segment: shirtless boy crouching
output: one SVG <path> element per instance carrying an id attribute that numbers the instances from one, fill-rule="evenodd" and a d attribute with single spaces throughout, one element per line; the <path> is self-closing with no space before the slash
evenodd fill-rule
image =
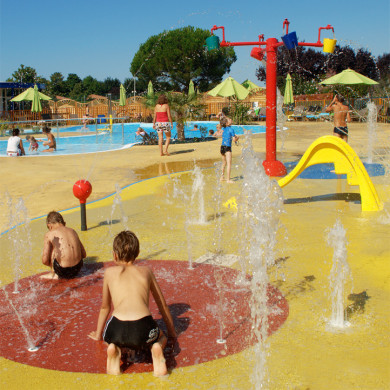
<path id="1" fill-rule="evenodd" d="M 120 375 L 121 347 L 136 350 L 146 347 L 150 348 L 153 361 L 154 375 L 158 377 L 167 376 L 167 369 L 163 352 L 167 342 L 166 337 L 152 317 L 149 308 L 149 296 L 151 292 L 162 316 L 167 326 L 169 337 L 175 338 L 176 334 L 172 318 L 165 300 L 154 274 L 149 267 L 134 264 L 139 252 L 139 242 L 135 234 L 129 231 L 122 231 L 115 238 L 113 244 L 113 258 L 116 265 L 106 270 L 104 275 L 102 303 L 98 319 L 96 331 L 90 332 L 89 337 L 94 340 L 103 340 L 108 344 L 107 353 L 107 374 Z M 112 317 L 105 324 L 111 310 L 111 303 L 113 307 Z"/>
<path id="2" fill-rule="evenodd" d="M 41 278 L 50 279 L 56 279 L 60 278 L 69 279 L 76 277 L 83 265 L 83 260 L 86 256 L 86 251 L 77 234 L 73 229 L 66 227 L 66 224 L 61 214 L 53 210 L 47 215 L 46 224 L 49 230 L 45 235 L 42 259 L 42 263 L 52 268 L 50 273 L 42 275 Z"/>

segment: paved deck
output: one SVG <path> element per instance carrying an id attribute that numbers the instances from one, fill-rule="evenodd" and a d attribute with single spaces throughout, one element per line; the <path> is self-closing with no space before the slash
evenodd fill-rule
<path id="1" fill-rule="evenodd" d="M 33 389 L 72 388 L 102 389 L 107 388 L 214 389 L 251 389 L 255 364 L 253 337 L 247 326 L 250 322 L 247 285 L 237 290 L 234 281 L 242 266 L 238 257 L 242 240 L 236 213 L 221 206 L 229 197 L 241 195 L 242 169 L 239 157 L 240 147 L 234 150 L 233 185 L 225 185 L 217 192 L 215 164 L 218 159 L 219 141 L 203 145 L 180 145 L 171 147 L 172 157 L 156 157 L 157 149 L 147 147 L 107 154 L 103 157 L 82 156 L 78 159 L 54 156 L 48 160 L 8 159 L 3 168 L 14 174 L 1 180 L 2 198 L 2 231 L 28 216 L 32 221 L 1 236 L 0 289 L 1 310 L 0 385 L 12 390 L 25 386 Z M 390 381 L 389 367 L 390 257 L 388 239 L 390 231 L 389 184 L 387 168 L 385 175 L 371 178 L 384 204 L 384 210 L 374 213 L 362 213 L 357 187 L 348 186 L 345 179 L 297 179 L 283 189 L 284 211 L 281 215 L 274 263 L 269 270 L 268 305 L 280 304 L 277 317 L 271 319 L 273 327 L 265 344 L 266 354 L 265 372 L 269 389 L 388 389 Z M 147 356 L 128 366 L 123 376 L 111 377 L 104 374 L 104 347 L 86 338 L 97 320 L 102 269 L 109 265 L 113 236 L 125 227 L 135 231 L 141 242 L 141 259 L 150 263 L 163 286 L 165 294 L 181 332 L 177 344 L 167 351 L 171 376 L 165 380 L 153 378 Z M 87 205 L 88 231 L 79 233 L 89 253 L 85 273 L 70 286 L 60 282 L 40 282 L 36 276 L 45 270 L 40 261 L 45 224 L 41 216 L 53 209 L 62 210 L 68 225 L 79 229 L 79 209 L 71 191 L 73 183 L 80 178 L 88 178 L 93 186 L 92 200 L 103 199 Z M 344 309 L 351 326 L 338 330 L 330 326 L 332 288 L 329 279 L 332 266 L 333 249 L 327 244 L 327 234 L 338 219 L 346 230 L 350 278 L 346 285 Z M 324 125 L 291 124 L 279 159 L 295 162 L 312 141 L 330 130 Z M 199 208 L 191 203 L 194 157 L 197 165 L 203 168 L 206 223 L 198 223 Z M 375 151 L 376 161 L 388 167 L 390 126 L 382 125 Z M 34 353 L 26 351 L 28 344 L 5 295 L 21 309 L 22 319 L 40 349 Z M 351 145 L 364 158 L 366 141 L 364 124 L 351 128 Z M 256 137 L 253 142 L 260 159 L 264 151 L 264 137 Z M 220 331 L 228 343 L 216 344 Z M 111 197 L 107 195 L 130 183 L 134 183 Z M 224 316 L 220 316 L 221 290 Z M 193 261 L 194 269 L 188 270 L 189 258 Z M 19 293 L 13 294 L 16 280 Z M 210 256 L 217 251 L 220 257 Z"/>

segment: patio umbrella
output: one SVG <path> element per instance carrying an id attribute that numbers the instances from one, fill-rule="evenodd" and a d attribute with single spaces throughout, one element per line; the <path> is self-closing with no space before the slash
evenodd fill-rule
<path id="1" fill-rule="evenodd" d="M 126 104 L 126 91 L 122 83 L 120 86 L 120 94 L 119 105 L 121 106 L 125 106 Z"/>
<path id="2" fill-rule="evenodd" d="M 379 83 L 355 71 L 351 69 L 347 69 L 319 83 L 325 85 L 345 84 L 349 85 L 356 84 L 375 85 L 379 84 Z"/>
<path id="3" fill-rule="evenodd" d="M 211 90 L 206 93 L 212 96 L 231 97 L 235 97 L 240 100 L 244 99 L 248 96 L 249 92 L 248 90 L 236 81 L 231 77 L 228 77 L 228 78 Z"/>
<path id="4" fill-rule="evenodd" d="M 190 80 L 188 92 L 188 97 L 193 97 L 195 94 L 194 84 L 192 80 Z"/>
<path id="5" fill-rule="evenodd" d="M 253 91 L 254 92 L 262 89 L 263 88 L 259 86 L 254 83 L 248 79 L 241 84 L 243 86 L 251 92 Z"/>
<path id="6" fill-rule="evenodd" d="M 37 87 L 35 84 L 34 89 L 34 93 L 32 103 L 31 111 L 34 112 L 41 112 L 42 110 L 42 106 L 40 101 L 39 92 Z"/>
<path id="7" fill-rule="evenodd" d="M 12 99 L 10 100 L 14 102 L 27 101 L 33 101 L 34 97 L 34 89 L 36 88 L 36 84 L 34 88 L 29 88 L 23 92 Z M 52 99 L 48 96 L 42 93 L 37 90 L 38 94 L 40 100 L 50 100 Z"/>
<path id="8" fill-rule="evenodd" d="M 286 78 L 286 83 L 285 87 L 284 98 L 283 102 L 285 105 L 289 105 L 294 103 L 293 92 L 292 84 L 292 80 L 290 74 L 288 74 Z"/>
<path id="9" fill-rule="evenodd" d="M 152 82 L 150 80 L 148 84 L 147 97 L 152 97 L 154 95 L 154 91 Z"/>

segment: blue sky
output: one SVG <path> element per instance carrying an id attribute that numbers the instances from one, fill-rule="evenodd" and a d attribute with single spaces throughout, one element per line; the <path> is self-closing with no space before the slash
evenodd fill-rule
<path id="1" fill-rule="evenodd" d="M 52 73 L 61 72 L 66 79 L 68 73 L 76 73 L 82 78 L 90 75 L 100 80 L 110 77 L 117 78 L 122 82 L 131 75 L 129 71 L 131 60 L 141 44 L 151 36 L 169 30 L 190 25 L 210 30 L 213 25 L 225 25 L 226 41 L 258 41 L 258 34 L 265 34 L 266 39 L 272 37 L 279 39 L 283 34 L 282 25 L 285 18 L 290 20 L 289 31 L 296 31 L 300 41 L 317 42 L 318 28 L 331 24 L 335 29 L 336 38 L 342 46 L 348 44 L 355 49 L 366 48 L 375 56 L 390 52 L 390 0 L 365 1 L 361 0 L 331 0 L 320 2 L 305 0 L 289 1 L 203 0 L 189 2 L 173 0 L 157 1 L 111 0 L 0 0 L 0 81 L 5 81 L 22 64 L 35 68 L 39 75 L 49 78 Z M 230 75 L 241 82 L 248 78 L 256 82 L 255 71 L 260 63 L 249 56 L 251 47 L 235 47 L 238 59 L 232 67 Z M 330 32 L 323 32 L 322 37 L 332 37 Z"/>

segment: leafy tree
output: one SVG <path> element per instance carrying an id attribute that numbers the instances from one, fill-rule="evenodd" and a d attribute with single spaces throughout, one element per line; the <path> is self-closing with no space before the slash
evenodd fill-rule
<path id="1" fill-rule="evenodd" d="M 82 83 L 86 93 L 89 95 L 90 94 L 97 94 L 99 95 L 103 93 L 101 83 L 96 79 L 91 76 L 86 76 L 82 81 Z"/>
<path id="2" fill-rule="evenodd" d="M 133 76 L 137 78 L 137 91 L 146 91 L 150 79 L 157 90 L 186 90 L 191 78 L 201 91 L 206 91 L 221 81 L 224 74 L 230 71 L 230 67 L 237 59 L 233 48 L 223 48 L 209 52 L 205 51 L 204 47 L 206 38 L 210 36 L 210 31 L 189 26 L 183 28 L 167 31 L 150 37 L 146 42 L 142 44 L 132 60 L 130 70 Z"/>
<path id="3" fill-rule="evenodd" d="M 22 64 L 21 64 L 19 68 L 12 74 L 12 80 L 16 82 L 29 83 L 33 83 L 38 82 L 38 78 L 37 72 L 34 68 L 27 66 L 27 67 Z"/>
<path id="4" fill-rule="evenodd" d="M 67 90 L 63 75 L 59 72 L 54 72 L 50 77 L 50 79 L 47 86 L 47 92 L 53 96 L 67 94 Z"/>
<path id="5" fill-rule="evenodd" d="M 184 92 L 170 92 L 166 94 L 171 112 L 172 118 L 176 123 L 177 135 L 179 140 L 185 140 L 184 127 L 190 118 L 195 118 L 202 115 L 204 109 L 204 105 L 200 103 L 200 97 L 196 94 L 188 96 L 188 94 Z M 143 104 L 150 109 L 154 109 L 158 99 L 159 94 L 154 94 L 150 96 L 147 95 L 143 100 Z"/>
<path id="6" fill-rule="evenodd" d="M 69 73 L 65 82 L 68 93 L 71 93 L 76 85 L 82 82 L 81 78 L 77 75 L 77 74 L 71 73 L 70 74 Z"/>
<path id="7" fill-rule="evenodd" d="M 102 84 L 102 90 L 104 94 L 111 93 L 111 94 L 119 96 L 120 84 L 121 84 L 119 79 L 115 78 L 115 79 L 109 77 L 105 79 Z"/>
<path id="8" fill-rule="evenodd" d="M 198 97 L 196 94 L 188 96 L 188 94 L 184 92 L 171 92 L 167 95 L 169 104 L 173 118 L 176 123 L 177 136 L 180 141 L 185 139 L 184 131 L 184 127 L 189 119 L 197 116 L 203 111 L 204 107 L 200 102 Z"/>
<path id="9" fill-rule="evenodd" d="M 308 94 L 317 93 L 326 88 L 319 85 L 319 82 L 325 78 L 349 68 L 375 80 L 379 77 L 375 61 L 371 54 L 366 49 L 360 49 L 356 52 L 349 46 L 342 47 L 336 46 L 334 54 L 325 54 L 318 50 L 308 49 L 299 45 L 295 50 L 288 50 L 284 47 L 278 48 L 277 67 L 277 84 L 282 93 L 284 90 L 287 73 L 291 74 L 293 85 L 294 94 Z M 367 93 L 368 87 L 364 86 L 342 87 L 338 86 L 338 92 L 345 94 L 348 90 L 348 95 L 361 96 Z M 266 72 L 265 68 L 261 66 L 256 73 L 259 80 L 266 81 Z"/>

